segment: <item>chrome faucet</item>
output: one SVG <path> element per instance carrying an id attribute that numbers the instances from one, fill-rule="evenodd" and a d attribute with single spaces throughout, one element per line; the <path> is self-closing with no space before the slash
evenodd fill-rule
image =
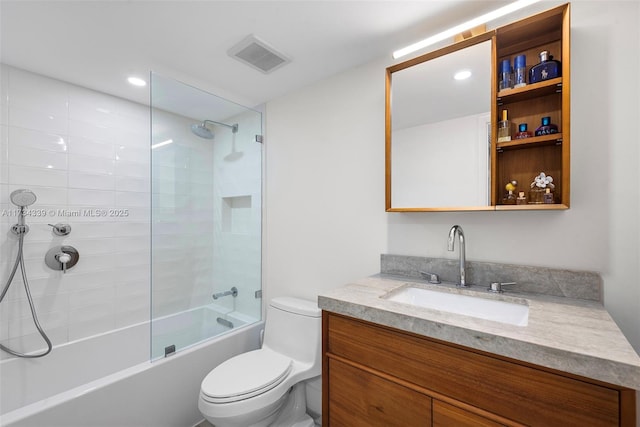
<path id="1" fill-rule="evenodd" d="M 212 296 L 213 299 L 216 300 L 221 297 L 225 297 L 226 296 L 231 295 L 235 298 L 238 294 L 238 289 L 234 286 L 228 291 L 221 292 L 217 293 L 214 293 Z"/>
<path id="2" fill-rule="evenodd" d="M 454 251 L 454 245 L 456 232 L 459 238 L 459 258 L 460 278 L 459 282 L 456 286 L 465 287 L 470 286 L 466 284 L 466 271 L 465 248 L 465 240 L 463 231 L 462 227 L 458 225 L 454 225 L 449 231 L 448 242 L 448 251 Z"/>

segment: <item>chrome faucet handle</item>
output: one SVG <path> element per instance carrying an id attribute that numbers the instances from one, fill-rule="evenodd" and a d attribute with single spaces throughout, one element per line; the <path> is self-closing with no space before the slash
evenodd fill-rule
<path id="1" fill-rule="evenodd" d="M 60 236 L 64 236 L 68 235 L 71 231 L 71 226 L 68 224 L 56 223 L 58 224 L 47 224 L 53 228 L 53 233 L 56 235 Z"/>
<path id="2" fill-rule="evenodd" d="M 442 282 L 441 281 L 438 275 L 434 273 L 419 271 L 422 277 L 427 279 L 429 283 L 434 284 L 439 284 Z"/>
<path id="3" fill-rule="evenodd" d="M 71 261 L 73 257 L 69 254 L 61 251 L 61 252 L 55 255 L 54 258 L 61 264 L 61 268 L 63 273 L 66 273 L 67 267 L 67 263 Z"/>
<path id="4" fill-rule="evenodd" d="M 515 282 L 492 282 L 487 290 L 490 292 L 495 293 L 502 293 L 504 292 L 502 288 L 502 286 L 513 285 L 518 284 Z"/>
<path id="5" fill-rule="evenodd" d="M 75 266 L 79 259 L 79 254 L 76 248 L 69 246 L 57 246 L 50 249 L 45 256 L 45 264 L 50 268 L 57 271 L 67 272 L 67 270 Z"/>

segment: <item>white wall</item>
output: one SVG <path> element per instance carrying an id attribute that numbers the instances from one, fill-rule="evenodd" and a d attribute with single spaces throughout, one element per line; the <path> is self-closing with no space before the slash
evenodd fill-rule
<path id="1" fill-rule="evenodd" d="M 32 293 L 41 323 L 55 345 L 146 320 L 149 312 L 149 109 L 144 106 L 52 79 L 2 65 L 2 115 L 0 119 L 0 208 L 4 214 L 0 217 L 0 277 L 4 286 L 17 251 L 17 238 L 8 229 L 17 221 L 16 207 L 9 202 L 9 194 L 17 188 L 29 188 L 39 197 L 26 220 L 31 230 L 25 237 L 24 256 Z M 0 340 L 19 351 L 32 351 L 45 345 L 34 329 L 19 272 L 0 311 Z M 80 262 L 65 274 L 49 269 L 44 262 L 44 255 L 50 248 L 63 244 L 75 246 L 80 254 Z M 57 237 L 47 223 L 70 223 L 72 230 L 68 236 Z M 106 216 L 91 216 L 99 210 L 106 212 Z M 118 217 L 115 210 L 126 210 L 127 214 Z M 60 210 L 64 210 L 76 216 L 68 217 Z M 3 351 L 0 358 L 8 357 Z"/>
<path id="2" fill-rule="evenodd" d="M 384 213 L 384 68 L 392 63 L 390 59 L 378 60 L 290 94 L 267 104 L 266 288 L 270 296 L 289 294 L 310 297 L 354 279 L 379 271 L 379 253 L 386 253 L 453 258 L 457 255 L 446 252 L 446 237 L 451 224 L 461 224 L 466 231 L 468 259 L 597 271 L 604 276 L 605 305 L 636 350 L 640 352 L 640 189 L 640 155 L 636 128 L 640 118 L 639 53 L 639 2 L 580 1 L 572 3 L 572 195 L 570 211 L 534 212 Z M 558 3 L 540 5 L 542 10 Z"/>
<path id="3" fill-rule="evenodd" d="M 267 104 L 266 111 L 266 163 L 265 250 L 264 287 L 267 299 L 274 296 L 290 295 L 315 299 L 320 291 L 339 286 L 350 280 L 379 272 L 379 257 L 386 247 L 386 215 L 384 208 L 384 63 L 379 63 L 337 76 Z"/>

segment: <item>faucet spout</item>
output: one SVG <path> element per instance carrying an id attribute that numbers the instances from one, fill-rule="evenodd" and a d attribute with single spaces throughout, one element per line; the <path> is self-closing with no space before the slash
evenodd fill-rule
<path id="1" fill-rule="evenodd" d="M 462 227 L 458 225 L 454 225 L 449 232 L 447 248 L 449 252 L 454 250 L 454 245 L 456 233 L 459 239 L 459 260 L 460 278 L 458 286 L 463 287 L 467 287 L 466 280 L 466 270 L 465 247 L 465 242 L 464 233 Z"/>

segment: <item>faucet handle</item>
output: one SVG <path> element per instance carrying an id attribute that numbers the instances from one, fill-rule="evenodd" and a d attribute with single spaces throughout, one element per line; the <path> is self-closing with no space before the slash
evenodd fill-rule
<path id="1" fill-rule="evenodd" d="M 68 224 L 59 223 L 55 224 L 47 224 L 53 228 L 53 233 L 56 235 L 60 236 L 64 236 L 68 235 L 71 231 L 71 226 Z"/>
<path id="2" fill-rule="evenodd" d="M 439 284 L 441 283 L 440 279 L 438 275 L 434 273 L 419 271 L 423 278 L 425 278 L 432 284 Z"/>
<path id="3" fill-rule="evenodd" d="M 502 288 L 502 286 L 510 285 L 514 285 L 518 283 L 515 282 L 492 282 L 487 290 L 490 292 L 495 293 L 502 293 L 504 292 Z"/>
<path id="4" fill-rule="evenodd" d="M 69 254 L 65 252 L 61 251 L 61 252 L 57 254 L 54 256 L 57 261 L 61 264 L 61 268 L 63 273 L 66 273 L 67 265 L 67 263 L 71 261 L 73 257 Z"/>

